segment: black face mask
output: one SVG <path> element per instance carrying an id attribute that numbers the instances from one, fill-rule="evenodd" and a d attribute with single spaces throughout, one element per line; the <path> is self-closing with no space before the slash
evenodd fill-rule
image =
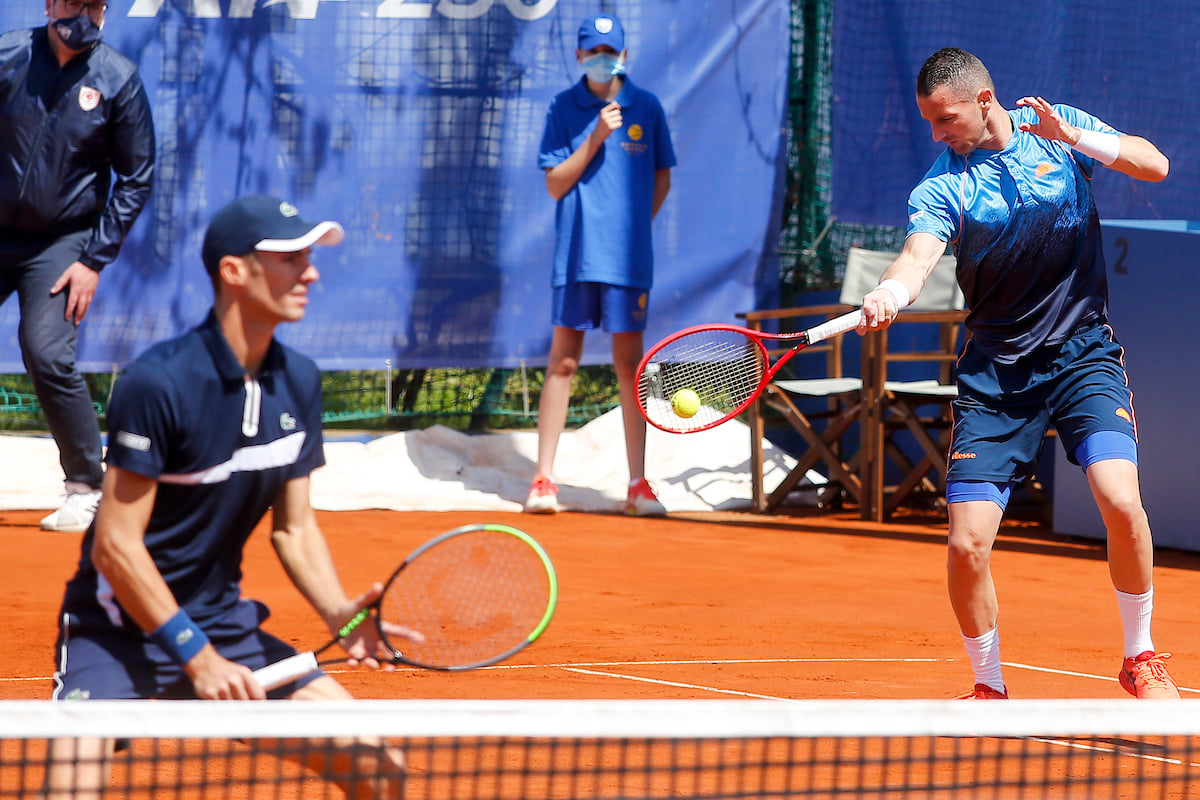
<path id="1" fill-rule="evenodd" d="M 82 51 L 99 42 L 102 37 L 101 27 L 94 22 L 89 15 L 85 13 L 77 16 L 57 19 L 52 23 L 59 37 L 67 48 L 77 52 Z"/>

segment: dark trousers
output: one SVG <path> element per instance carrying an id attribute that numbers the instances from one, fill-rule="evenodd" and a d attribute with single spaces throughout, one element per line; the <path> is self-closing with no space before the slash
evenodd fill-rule
<path id="1" fill-rule="evenodd" d="M 51 295 L 49 290 L 68 266 L 78 259 L 91 233 L 86 230 L 53 238 L 31 237 L 0 231 L 0 304 L 17 292 L 20 314 L 18 336 L 25 368 L 30 378 L 50 431 L 58 447 L 66 481 L 100 488 L 103 475 L 99 425 L 87 385 L 76 367 L 77 326 L 66 318 L 67 290 Z"/>

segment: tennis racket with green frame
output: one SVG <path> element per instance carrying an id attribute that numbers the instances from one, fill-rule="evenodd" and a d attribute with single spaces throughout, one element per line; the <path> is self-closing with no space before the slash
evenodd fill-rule
<path id="1" fill-rule="evenodd" d="M 480 668 L 507 659 L 537 639 L 547 627 L 555 610 L 558 592 L 557 577 L 549 556 L 532 536 L 511 526 L 487 523 L 459 527 L 434 537 L 413 551 L 391 575 L 377 601 L 350 620 L 331 640 L 315 651 L 301 653 L 255 671 L 255 676 L 267 691 L 306 675 L 322 666 L 349 661 L 345 657 L 318 661 L 318 656 L 350 634 L 369 617 L 373 619 L 383 644 L 391 654 L 390 662 L 434 670 L 459 671 Z M 413 630 L 422 641 L 412 641 L 405 635 Z"/>

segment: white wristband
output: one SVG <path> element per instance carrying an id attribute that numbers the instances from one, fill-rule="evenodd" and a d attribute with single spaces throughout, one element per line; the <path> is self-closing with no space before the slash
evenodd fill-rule
<path id="1" fill-rule="evenodd" d="M 896 279 L 886 279 L 878 284 L 877 289 L 884 289 L 890 292 L 895 297 L 897 304 L 897 311 L 902 310 L 910 304 L 911 300 L 910 292 L 906 285 Z"/>
<path id="2" fill-rule="evenodd" d="M 1081 133 L 1079 139 L 1072 148 L 1095 159 L 1106 166 L 1110 165 L 1115 162 L 1120 153 L 1120 137 L 1116 134 L 1084 129 Z"/>

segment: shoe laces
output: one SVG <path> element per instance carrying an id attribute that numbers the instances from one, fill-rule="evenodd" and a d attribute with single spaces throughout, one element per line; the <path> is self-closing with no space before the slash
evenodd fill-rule
<path id="1" fill-rule="evenodd" d="M 1143 661 L 1135 661 L 1130 670 L 1131 675 L 1136 679 L 1145 683 L 1151 683 L 1166 686 L 1170 685 L 1172 681 L 1165 667 L 1165 661 L 1171 657 L 1171 653 L 1156 653 Z"/>

